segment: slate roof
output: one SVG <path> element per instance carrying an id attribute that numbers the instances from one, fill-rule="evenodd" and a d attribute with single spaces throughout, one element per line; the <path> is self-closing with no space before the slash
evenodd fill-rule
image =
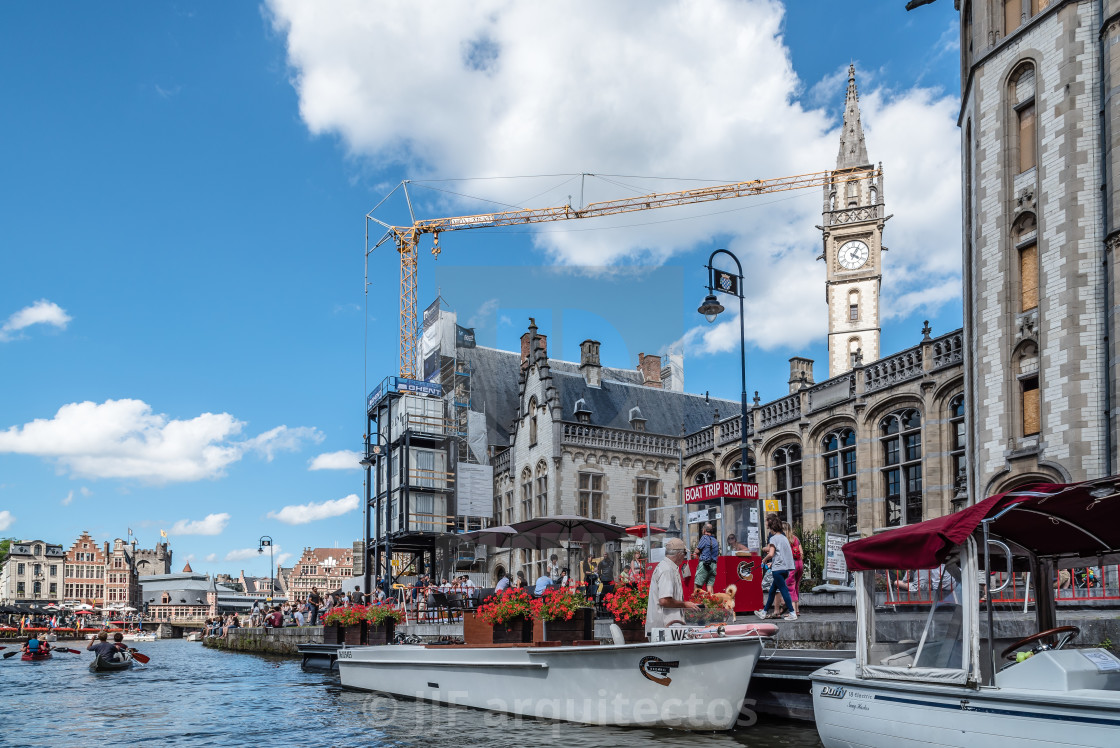
<path id="1" fill-rule="evenodd" d="M 471 409 L 485 414 L 487 426 L 487 444 L 504 447 L 509 445 L 510 424 L 517 415 L 519 404 L 520 353 L 480 346 L 458 349 L 459 358 L 469 362 L 471 367 Z M 659 394 L 681 395 L 642 386 L 642 373 L 636 370 L 601 367 L 601 377 L 604 385 L 628 383 Z M 548 363 L 554 377 L 559 374 L 572 375 L 583 381 L 578 362 L 563 361 L 549 358 Z M 574 419 L 569 408 L 565 405 L 565 419 Z M 675 429 L 667 433 L 678 434 L 680 426 L 679 420 Z M 643 406 L 643 414 L 650 417 Z M 653 431 L 652 426 L 647 426 L 648 430 Z"/>
<path id="2" fill-rule="evenodd" d="M 590 421 L 592 425 L 631 430 L 629 419 L 631 408 L 638 407 L 645 421 L 647 432 L 673 436 L 680 436 L 682 423 L 689 434 L 712 424 L 717 410 L 721 419 L 739 413 L 740 403 L 692 394 L 603 379 L 601 388 L 588 387 L 582 375 L 560 372 L 553 366 L 553 383 L 560 396 L 564 421 L 575 421 L 576 401 L 582 399 L 586 408 L 591 410 Z"/>

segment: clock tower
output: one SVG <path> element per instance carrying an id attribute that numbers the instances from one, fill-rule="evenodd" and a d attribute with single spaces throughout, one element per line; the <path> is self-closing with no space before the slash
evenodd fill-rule
<path id="1" fill-rule="evenodd" d="M 823 221 L 823 252 L 819 259 L 826 261 L 826 299 L 829 315 L 828 338 L 830 378 L 851 370 L 857 361 L 866 363 L 877 360 L 880 354 L 880 317 L 881 253 L 887 249 L 882 244 L 883 227 L 890 216 L 885 216 L 881 168 L 879 174 L 848 178 L 872 167 L 867 152 L 860 116 L 854 66 L 850 65 L 846 102 L 836 168 L 824 190 Z"/>

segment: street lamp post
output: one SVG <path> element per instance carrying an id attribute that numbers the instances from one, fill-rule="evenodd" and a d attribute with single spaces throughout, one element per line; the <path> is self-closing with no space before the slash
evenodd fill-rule
<path id="1" fill-rule="evenodd" d="M 269 600 L 274 596 L 275 589 L 274 585 L 273 548 L 272 537 L 265 535 L 260 538 L 259 542 L 258 553 L 263 555 L 264 548 L 268 547 L 270 555 L 270 577 Z"/>
<path id="2" fill-rule="evenodd" d="M 716 319 L 725 309 L 715 296 L 716 292 L 737 296 L 739 300 L 740 312 L 741 373 L 740 480 L 747 483 L 748 475 L 748 445 L 745 328 L 743 276 L 741 263 L 735 255 L 726 249 L 718 249 L 713 251 L 706 266 L 708 271 L 708 294 L 697 310 L 710 323 L 714 323 Z M 721 254 L 728 255 L 734 262 L 738 270 L 736 274 L 714 268 L 712 264 L 716 256 Z"/>

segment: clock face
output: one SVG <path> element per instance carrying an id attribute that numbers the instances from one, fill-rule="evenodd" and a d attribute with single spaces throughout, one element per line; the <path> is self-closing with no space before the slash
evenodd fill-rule
<path id="1" fill-rule="evenodd" d="M 853 240 L 847 242 L 840 247 L 837 253 L 837 258 L 840 265 L 846 269 L 853 270 L 863 266 L 867 262 L 869 255 L 869 248 L 863 241 Z"/>

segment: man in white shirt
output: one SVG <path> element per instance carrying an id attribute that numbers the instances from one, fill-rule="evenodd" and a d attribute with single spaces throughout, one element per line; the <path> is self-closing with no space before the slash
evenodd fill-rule
<path id="1" fill-rule="evenodd" d="M 682 609 L 698 609 L 700 605 L 683 599 L 683 585 L 679 568 L 687 560 L 687 549 L 684 541 L 678 538 L 671 538 L 664 543 L 665 556 L 654 569 L 650 583 L 645 630 L 648 636 L 654 628 L 666 627 L 672 624 L 684 624 Z"/>

